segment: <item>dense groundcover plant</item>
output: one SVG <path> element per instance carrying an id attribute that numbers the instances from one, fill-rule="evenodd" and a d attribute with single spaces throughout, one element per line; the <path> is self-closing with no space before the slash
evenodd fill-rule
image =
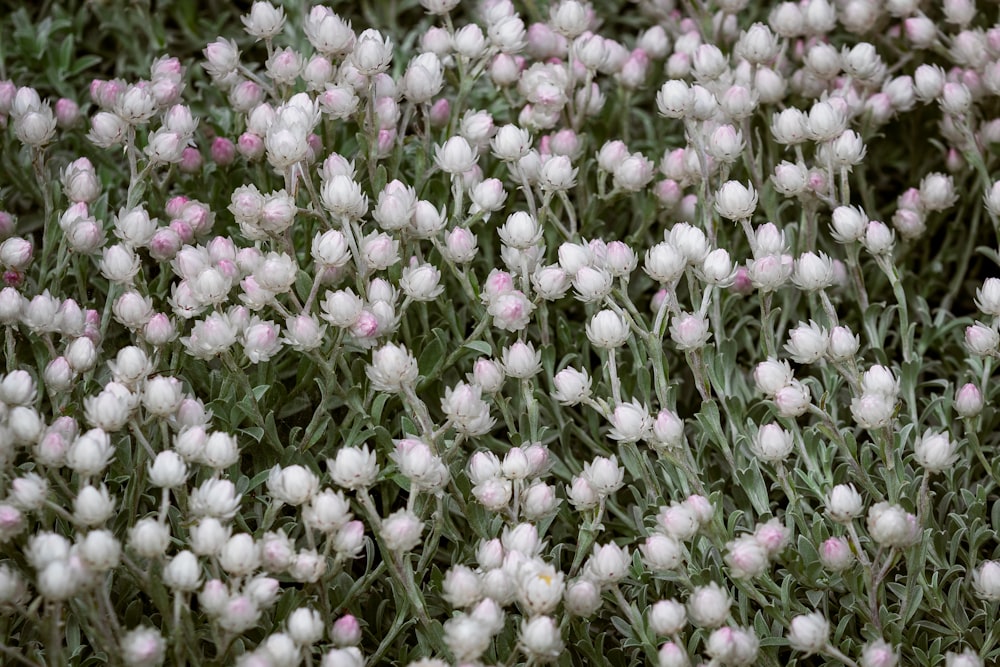
<path id="1" fill-rule="evenodd" d="M 375 1 L 350 7 L 261 2 L 198 19 L 198 3 L 178 2 L 159 13 L 116 2 L 6 12 L 0 22 L 0 652 L 8 665 L 543 665 L 988 665 L 1000 662 L 1000 420 L 994 367 L 1000 348 L 1000 104 L 1000 31 L 994 2 L 899 0 L 553 2 L 423 0 L 392 5 Z"/>

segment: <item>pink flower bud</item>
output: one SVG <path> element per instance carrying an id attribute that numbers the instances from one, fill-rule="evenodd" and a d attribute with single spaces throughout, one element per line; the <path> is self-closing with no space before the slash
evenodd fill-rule
<path id="1" fill-rule="evenodd" d="M 429 113 L 432 126 L 440 128 L 445 126 L 449 122 L 451 112 L 450 103 L 446 98 L 439 98 L 431 107 Z"/>
<path id="2" fill-rule="evenodd" d="M 227 166 L 232 163 L 235 158 L 236 152 L 236 148 L 232 141 L 223 137 L 218 137 L 213 140 L 210 151 L 211 157 L 213 161 L 221 166 Z"/>
<path id="3" fill-rule="evenodd" d="M 172 259 L 179 250 L 183 244 L 181 237 L 173 229 L 167 228 L 161 228 L 152 237 L 149 244 L 149 249 L 151 257 L 160 261 Z"/>
<path id="4" fill-rule="evenodd" d="M 55 105 L 55 114 L 58 125 L 62 128 L 67 128 L 73 126 L 79 120 L 80 116 L 79 108 L 76 102 L 67 98 L 60 98 Z"/>
<path id="5" fill-rule="evenodd" d="M 854 561 L 854 556 L 849 543 L 845 538 L 835 537 L 831 537 L 822 543 L 819 550 L 819 554 L 821 562 L 826 568 L 836 572 L 842 571 L 851 565 Z"/>
<path id="6" fill-rule="evenodd" d="M 970 418 L 977 416 L 982 411 L 984 403 L 982 394 L 978 388 L 973 383 L 967 383 L 959 389 L 955 397 L 954 406 L 957 413 L 963 417 Z"/>
<path id="7" fill-rule="evenodd" d="M 6 267 L 18 272 L 22 271 L 30 265 L 33 255 L 33 246 L 30 240 L 18 237 L 11 237 L 0 243 L 0 263 Z"/>
<path id="8" fill-rule="evenodd" d="M 197 172 L 202 168 L 203 159 L 199 150 L 193 147 L 185 147 L 181 153 L 181 158 L 178 164 L 179 169 L 184 173 L 192 174 Z"/>
<path id="9" fill-rule="evenodd" d="M 349 614 L 338 619 L 334 623 L 330 632 L 332 642 L 339 647 L 356 646 L 361 640 L 362 634 L 360 624 L 357 618 Z"/>
<path id="10" fill-rule="evenodd" d="M 262 138 L 249 132 L 244 132 L 238 139 L 236 149 L 242 156 L 248 160 L 252 161 L 260 159 L 265 154 L 265 145 Z"/>

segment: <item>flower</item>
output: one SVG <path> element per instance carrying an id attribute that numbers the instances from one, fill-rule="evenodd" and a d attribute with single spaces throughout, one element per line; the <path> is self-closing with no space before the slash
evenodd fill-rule
<path id="1" fill-rule="evenodd" d="M 699 314 L 687 313 L 681 313 L 671 320 L 669 328 L 670 334 L 678 349 L 684 351 L 699 349 L 704 346 L 712 335 L 709 329 L 709 323 L 707 319 Z"/>
<path id="2" fill-rule="evenodd" d="M 618 466 L 617 456 L 606 457 L 597 457 L 590 463 L 584 464 L 582 476 L 602 496 L 610 495 L 622 487 L 624 483 L 624 467 Z"/>
<path id="3" fill-rule="evenodd" d="M 745 220 L 751 218 L 757 206 L 758 196 L 752 185 L 745 186 L 737 181 L 726 181 L 716 194 L 715 210 L 721 217 L 734 221 Z"/>
<path id="4" fill-rule="evenodd" d="M 852 484 L 840 484 L 833 487 L 827 495 L 825 502 L 827 515 L 835 522 L 845 524 L 849 523 L 855 518 L 861 515 L 863 508 L 863 499 Z"/>
<path id="5" fill-rule="evenodd" d="M 809 655 L 817 653 L 823 650 L 829 641 L 830 626 L 826 618 L 819 612 L 814 612 L 810 614 L 796 616 L 792 621 L 788 631 L 787 638 L 791 647 L 796 650 L 801 651 Z"/>
<path id="6" fill-rule="evenodd" d="M 529 656 L 539 662 L 550 662 L 558 658 L 564 646 L 557 623 L 551 616 L 537 616 L 523 621 L 520 633 L 520 643 Z"/>
<path id="7" fill-rule="evenodd" d="M 404 346 L 388 343 L 372 353 L 372 363 L 366 367 L 366 374 L 371 382 L 373 388 L 379 391 L 395 393 L 404 391 L 416 382 L 419 371 L 416 360 L 407 350 Z"/>
<path id="8" fill-rule="evenodd" d="M 769 560 L 767 552 L 759 542 L 751 535 L 744 535 L 726 545 L 727 551 L 725 558 L 733 577 L 748 579 L 762 574 L 767 568 L 769 564 Z"/>
<path id="9" fill-rule="evenodd" d="M 279 501 L 295 506 L 308 502 L 317 492 L 319 484 L 319 479 L 313 472 L 299 465 L 294 465 L 283 468 L 278 464 L 271 469 L 267 481 L 267 488 L 272 497 Z"/>
<path id="10" fill-rule="evenodd" d="M 327 465 L 334 483 L 343 488 L 353 490 L 366 489 L 374 483 L 378 475 L 379 470 L 374 453 L 365 445 L 361 447 L 344 447 L 340 449 L 334 459 L 327 459 Z"/>
<path id="11" fill-rule="evenodd" d="M 915 516 L 906 512 L 901 506 L 885 502 L 881 502 L 874 505 L 869 509 L 867 521 L 869 534 L 878 545 L 903 548 L 910 546 L 918 540 L 922 532 Z"/>
<path id="12" fill-rule="evenodd" d="M 929 472 L 942 472 L 950 468 L 957 458 L 957 444 L 945 433 L 938 433 L 928 429 L 914 444 L 914 457 L 918 464 Z"/>
<path id="13" fill-rule="evenodd" d="M 696 587 L 689 598 L 688 603 L 688 615 L 693 624 L 700 627 L 713 628 L 721 626 L 729 616 L 729 611 L 732 601 L 727 591 L 714 582 L 707 585 Z"/>
<path id="14" fill-rule="evenodd" d="M 632 442 L 637 442 L 649 436 L 653 425 L 653 420 L 649 413 L 647 406 L 635 400 L 618 404 L 609 418 L 612 428 L 609 435 L 612 439 L 627 443 Z"/>
<path id="15" fill-rule="evenodd" d="M 285 21 L 284 10 L 280 7 L 275 7 L 268 2 L 256 1 L 251 7 L 250 13 L 241 17 L 247 32 L 257 39 L 269 39 L 275 37 L 282 31 Z"/>
<path id="16" fill-rule="evenodd" d="M 461 175 L 467 172 L 477 164 L 478 154 L 476 149 L 470 146 L 467 140 L 460 136 L 452 136 L 442 145 L 435 146 L 435 162 L 442 171 L 452 175 Z"/>
<path id="17" fill-rule="evenodd" d="M 382 522 L 381 534 L 386 545 L 390 550 L 398 552 L 410 551 L 419 543 L 424 523 L 414 514 L 406 510 L 399 510 L 388 517 Z"/>
<path id="18" fill-rule="evenodd" d="M 985 600 L 996 601 L 1000 601 L 1000 561 L 992 560 L 988 560 L 983 562 L 973 573 L 973 586 L 977 596 Z"/>
<path id="19" fill-rule="evenodd" d="M 351 63 L 362 74 L 366 76 L 372 76 L 386 71 L 390 65 L 393 54 L 393 45 L 391 40 L 374 29 L 367 29 L 359 35 L 349 59 Z"/>

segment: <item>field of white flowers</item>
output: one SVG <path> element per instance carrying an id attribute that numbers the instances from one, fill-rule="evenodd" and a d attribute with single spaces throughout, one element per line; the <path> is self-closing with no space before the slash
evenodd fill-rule
<path id="1" fill-rule="evenodd" d="M 1000 29 L 996 1 L 931 0 L 370 0 L 354 3 L 105 0 L 0 6 L 0 661 L 3 665 L 321 667 L 813 665 L 982 667 L 1000 662 L 1000 390 L 992 378 L 1000 350 Z"/>

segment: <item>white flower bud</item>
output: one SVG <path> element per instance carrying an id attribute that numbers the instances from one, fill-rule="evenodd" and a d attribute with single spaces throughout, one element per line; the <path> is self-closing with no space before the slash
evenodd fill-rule
<path id="1" fill-rule="evenodd" d="M 612 310 L 606 309 L 597 312 L 586 326 L 586 334 L 591 343 L 601 349 L 611 349 L 623 346 L 631 334 L 625 319 Z"/>
<path id="2" fill-rule="evenodd" d="M 499 392 L 502 388 L 506 377 L 502 364 L 492 359 L 480 358 L 475 361 L 472 374 L 467 378 L 473 383 L 480 387 L 483 393 L 492 394 Z"/>
<path id="3" fill-rule="evenodd" d="M 444 286 L 440 284 L 441 276 L 440 271 L 432 265 L 426 263 L 417 265 L 412 265 L 403 269 L 399 284 L 404 294 L 414 301 L 422 302 L 433 301 L 444 291 Z"/>
<path id="4" fill-rule="evenodd" d="M 715 210 L 723 218 L 734 221 L 738 221 L 751 218 L 757 206 L 758 196 L 752 185 L 745 186 L 736 181 L 726 181 L 716 194 Z"/>
<path id="5" fill-rule="evenodd" d="M 313 472 L 299 465 L 288 466 L 283 468 L 277 465 L 271 471 L 266 484 L 269 492 L 275 500 L 295 506 L 301 505 L 313 498 L 319 488 L 319 479 Z"/>
<path id="6" fill-rule="evenodd" d="M 657 635 L 669 637 L 680 633 L 687 624 L 687 614 L 684 605 L 676 600 L 660 600 L 649 608 L 648 615 L 650 627 Z"/>
<path id="7" fill-rule="evenodd" d="M 673 537 L 659 533 L 654 533 L 648 537 L 639 547 L 644 563 L 649 570 L 656 573 L 665 573 L 677 569 L 683 562 L 683 549 L 678 540 Z"/>
<path id="8" fill-rule="evenodd" d="M 791 622 L 787 636 L 789 643 L 794 650 L 802 651 L 807 655 L 811 655 L 821 651 L 828 645 L 830 628 L 829 623 L 820 611 L 809 614 L 796 616 Z"/>
<path id="9" fill-rule="evenodd" d="M 219 552 L 219 563 L 223 570 L 229 574 L 238 577 L 246 576 L 253 573 L 260 565 L 260 553 L 259 546 L 249 533 L 239 533 L 229 538 Z"/>
<path id="10" fill-rule="evenodd" d="M 599 588 L 586 579 L 578 579 L 567 586 L 564 597 L 565 611 L 577 616 L 588 617 L 594 614 L 601 606 L 601 597 Z"/>
<path id="11" fill-rule="evenodd" d="M 825 500 L 826 512 L 829 517 L 837 523 L 848 524 L 855 518 L 861 515 L 863 508 L 863 501 L 861 496 L 851 484 L 841 484 L 833 487 L 827 495 Z"/>
<path id="12" fill-rule="evenodd" d="M 549 662 L 557 658 L 562 651 L 564 645 L 560 635 L 559 627 L 553 618 L 548 616 L 536 616 L 528 620 L 523 620 L 520 632 L 520 644 L 530 657 L 538 661 Z"/>
<path id="13" fill-rule="evenodd" d="M 170 528 L 153 518 L 145 518 L 136 522 L 129 531 L 128 545 L 137 553 L 144 558 L 158 558 L 164 554 L 170 542 Z"/>
<path id="14" fill-rule="evenodd" d="M 758 364 L 754 372 L 754 378 L 757 389 L 767 396 L 772 397 L 780 390 L 790 384 L 794 378 L 790 367 L 787 361 L 781 361 L 771 358 Z"/>
<path id="15" fill-rule="evenodd" d="M 328 459 L 327 464 L 333 481 L 339 486 L 346 489 L 361 489 L 371 487 L 378 475 L 379 469 L 375 459 L 375 454 L 369 450 L 367 445 L 360 448 L 352 447 L 345 447 L 339 450 L 335 459 Z"/>
<path id="16" fill-rule="evenodd" d="M 71 368 L 77 373 L 84 372 L 91 369 L 96 365 L 97 357 L 97 351 L 93 341 L 90 338 L 81 336 L 72 341 L 67 347 L 65 352 L 65 356 Z"/>
<path id="17" fill-rule="evenodd" d="M 917 439 L 914 445 L 914 458 L 919 465 L 929 472 L 942 472 L 950 468 L 957 458 L 957 444 L 949 438 L 948 433 L 937 433 L 928 429 L 922 436 Z"/>
<path id="18" fill-rule="evenodd" d="M 845 244 L 863 239 L 867 227 L 868 219 L 863 211 L 855 207 L 840 206 L 833 210 L 831 229 L 834 239 Z"/>
<path id="19" fill-rule="evenodd" d="M 984 600 L 996 601 L 1000 599 L 1000 561 L 988 560 L 982 563 L 973 573 L 973 586 L 977 596 Z"/>
<path id="20" fill-rule="evenodd" d="M 687 264 L 685 256 L 669 242 L 661 242 L 648 250 L 645 256 L 644 270 L 653 279 L 663 283 L 671 283 L 680 278 Z"/>
<path id="21" fill-rule="evenodd" d="M 755 540 L 753 535 L 744 535 L 739 538 L 728 543 L 725 560 L 730 569 L 731 576 L 735 578 L 749 579 L 758 576 L 764 572 L 769 564 L 768 554 L 764 547 Z"/>
<path id="22" fill-rule="evenodd" d="M 705 586 L 700 586 L 695 588 L 688 601 L 688 612 L 691 622 L 697 626 L 707 628 L 715 628 L 721 626 L 728 619 L 731 599 L 727 591 L 714 582 Z"/>
<path id="23" fill-rule="evenodd" d="M 842 571 L 849 567 L 854 561 L 854 555 L 849 542 L 846 538 L 838 537 L 832 537 L 823 542 L 820 546 L 819 553 L 820 560 L 823 566 L 831 571 L 838 572 Z"/>
<path id="24" fill-rule="evenodd" d="M 793 435 L 776 424 L 767 424 L 759 428 L 751 443 L 751 449 L 756 456 L 765 462 L 778 463 L 785 461 L 794 448 L 794 439 Z"/>
<path id="25" fill-rule="evenodd" d="M 965 331 L 965 339 L 966 345 L 971 352 L 979 356 L 986 357 L 993 356 L 997 351 L 998 346 L 1000 346 L 1000 334 L 994 329 L 981 323 L 967 327 Z"/>
<path id="26" fill-rule="evenodd" d="M 795 261 L 795 271 L 792 279 L 795 284 L 805 291 L 824 289 L 833 285 L 835 280 L 833 262 L 825 253 L 806 252 Z"/>
<path id="27" fill-rule="evenodd" d="M 372 353 L 372 364 L 366 367 L 366 374 L 375 390 L 392 393 L 403 392 L 406 387 L 411 387 L 416 382 L 419 371 L 416 360 L 403 346 L 388 343 Z"/>
<path id="28" fill-rule="evenodd" d="M 874 541 L 881 546 L 899 547 L 901 548 L 910 546 L 919 538 L 921 531 L 915 516 L 906 512 L 902 507 L 885 502 L 875 504 L 869 508 L 867 520 L 868 531 Z"/>
<path id="29" fill-rule="evenodd" d="M 666 642 L 660 646 L 658 653 L 658 663 L 659 667 L 690 667 L 690 661 L 686 649 L 673 642 Z"/>
<path id="30" fill-rule="evenodd" d="M 945 663 L 946 667 L 984 667 L 984 663 L 982 659 L 976 652 L 971 649 L 966 649 L 961 653 L 947 652 L 945 656 L 946 660 Z"/>
<path id="31" fill-rule="evenodd" d="M 596 507 L 600 499 L 600 495 L 590 482 L 583 476 L 573 477 L 571 484 L 567 486 L 567 498 L 572 505 L 578 510 L 586 510 Z"/>
<path id="32" fill-rule="evenodd" d="M 164 568 L 163 573 L 164 582 L 172 591 L 185 592 L 193 592 L 200 586 L 201 578 L 201 567 L 195 554 L 190 551 L 185 550 L 176 554 Z"/>
<path id="33" fill-rule="evenodd" d="M 637 442 L 649 436 L 652 428 L 652 419 L 646 405 L 641 403 L 637 400 L 628 401 L 617 405 L 609 418 L 612 428 L 608 435 L 612 439 L 622 442 Z"/>
<path id="34" fill-rule="evenodd" d="M 173 451 L 168 450 L 159 453 L 149 468 L 149 481 L 152 486 L 160 488 L 176 488 L 182 486 L 186 481 L 188 472 L 187 465 L 181 456 Z"/>
<path id="35" fill-rule="evenodd" d="M 192 551 L 199 555 L 207 555 L 218 556 L 231 537 L 231 527 L 222 524 L 219 520 L 212 517 L 205 517 L 190 528 L 190 543 Z"/>
<path id="36" fill-rule="evenodd" d="M 424 523 L 414 514 L 405 510 L 400 510 L 387 517 L 382 523 L 381 534 L 386 545 L 389 549 L 398 552 L 411 551 L 420 541 Z"/>
<path id="37" fill-rule="evenodd" d="M 554 376 L 553 381 L 555 388 L 553 396 L 559 403 L 569 406 L 576 405 L 591 396 L 591 380 L 586 371 L 569 368 L 565 368 Z"/>
<path id="38" fill-rule="evenodd" d="M 359 643 L 362 636 L 361 627 L 356 617 L 352 615 L 348 614 L 336 620 L 333 624 L 330 631 L 330 637 L 334 644 L 342 647 L 353 646 Z"/>
<path id="39" fill-rule="evenodd" d="M 803 323 L 789 331 L 789 339 L 785 347 L 794 361 L 801 364 L 809 364 L 816 363 L 827 353 L 829 345 L 829 333 L 814 321 L 810 320 L 808 325 Z"/>
<path id="40" fill-rule="evenodd" d="M 303 607 L 297 609 L 290 614 L 286 623 L 288 636 L 299 646 L 310 646 L 322 639 L 324 632 L 324 625 L 321 615 L 315 610 Z"/>
<path id="41" fill-rule="evenodd" d="M 541 352 L 535 350 L 530 342 L 517 341 L 510 346 L 503 349 L 502 356 L 504 370 L 508 376 L 519 379 L 527 379 L 532 377 L 541 370 Z"/>
<path id="42" fill-rule="evenodd" d="M 452 136 L 444 144 L 435 146 L 435 161 L 441 170 L 452 175 L 461 175 L 473 168 L 476 164 L 478 159 L 478 152 L 470 145 L 466 139 L 460 136 Z"/>
<path id="43" fill-rule="evenodd" d="M 811 395 L 807 386 L 797 380 L 792 380 L 788 385 L 781 389 L 775 394 L 773 399 L 780 415 L 787 418 L 798 417 L 806 412 L 811 402 Z"/>

